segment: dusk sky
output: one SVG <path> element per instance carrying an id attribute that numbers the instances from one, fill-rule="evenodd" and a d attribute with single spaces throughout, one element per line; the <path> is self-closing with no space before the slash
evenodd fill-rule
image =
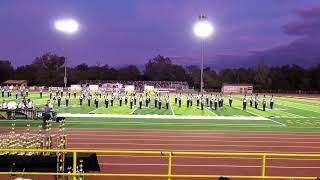
<path id="1" fill-rule="evenodd" d="M 169 57 L 176 63 L 184 65 L 199 64 L 201 41 L 193 33 L 193 26 L 200 14 L 206 14 L 208 18 L 215 27 L 215 34 L 205 41 L 205 64 L 214 68 L 246 66 L 253 66 L 259 59 L 271 65 L 292 64 L 307 66 L 320 64 L 320 0 L 156 0 L 37 0 L 0 0 L 0 60 L 10 60 L 14 66 L 31 63 L 34 58 L 46 52 L 67 56 L 69 65 L 73 66 L 81 63 L 117 66 L 132 64 L 142 65 L 149 59 L 159 54 Z M 66 35 L 55 30 L 54 25 L 55 20 L 63 18 L 73 18 L 80 23 L 79 32 L 73 35 Z"/>

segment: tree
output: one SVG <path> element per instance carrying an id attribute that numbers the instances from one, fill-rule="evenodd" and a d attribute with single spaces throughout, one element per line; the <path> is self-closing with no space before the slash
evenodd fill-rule
<path id="1" fill-rule="evenodd" d="M 145 67 L 144 74 L 147 79 L 147 80 L 162 81 L 169 81 L 173 79 L 174 77 L 171 70 L 172 70 L 171 68 L 172 64 L 170 59 L 168 57 L 164 57 L 159 55 L 154 58 L 149 60 L 145 65 Z"/>
<path id="2" fill-rule="evenodd" d="M 34 73 L 36 74 L 35 83 L 38 84 L 49 86 L 53 86 L 54 85 L 59 86 L 63 86 L 63 82 L 64 72 L 63 66 L 65 62 L 65 57 L 63 57 L 53 54 L 54 55 L 47 53 L 39 57 L 35 58 L 31 65 L 34 69 Z"/>
<path id="3" fill-rule="evenodd" d="M 271 78 L 269 77 L 269 73 L 270 71 L 268 66 L 263 62 L 259 62 L 256 66 L 255 68 L 255 72 L 254 81 L 255 88 L 260 89 L 268 89 L 271 83 Z"/>
<path id="4" fill-rule="evenodd" d="M 123 67 L 118 69 L 118 78 L 116 79 L 121 80 L 135 80 L 133 81 L 139 80 L 141 79 L 141 75 L 139 70 L 138 69 L 135 65 L 129 65 L 125 67 Z"/>
<path id="5" fill-rule="evenodd" d="M 0 83 L 9 79 L 12 79 L 13 77 L 13 68 L 10 61 L 8 61 L 0 60 Z"/>

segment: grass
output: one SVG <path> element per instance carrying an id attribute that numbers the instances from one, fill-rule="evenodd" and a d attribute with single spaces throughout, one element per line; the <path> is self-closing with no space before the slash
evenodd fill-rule
<path id="1" fill-rule="evenodd" d="M 170 94 L 170 104 L 168 109 L 166 109 L 164 101 L 161 109 L 155 107 L 152 99 L 149 108 L 145 108 L 139 109 L 138 104 L 131 110 L 129 104 L 125 105 L 123 100 L 122 107 L 119 106 L 119 102 L 115 100 L 114 105 L 105 108 L 103 99 L 100 99 L 98 108 L 97 109 L 92 101 L 89 108 L 86 100 L 81 107 L 79 104 L 78 96 L 75 100 L 72 95 L 68 107 L 66 107 L 64 98 L 62 98 L 61 107 L 53 106 L 60 113 L 86 113 L 109 114 L 139 114 L 143 115 L 147 114 L 172 115 L 192 115 L 215 116 L 259 116 L 271 118 L 269 120 L 211 120 L 195 119 L 191 120 L 187 119 L 140 119 L 118 118 L 67 118 L 67 127 L 117 128 L 149 128 L 153 129 L 157 128 L 162 129 L 205 129 L 228 130 L 257 130 L 280 131 L 320 131 L 320 99 L 301 98 L 284 96 L 275 96 L 275 106 L 273 110 L 268 109 L 264 111 L 250 107 L 245 111 L 242 110 L 242 96 L 238 95 L 234 95 L 233 106 L 229 108 L 227 97 L 225 97 L 225 103 L 223 107 L 213 110 L 206 106 L 203 111 L 197 106 L 194 99 L 192 107 L 187 108 L 186 103 L 186 95 L 182 95 L 182 105 L 180 108 L 174 101 L 174 95 Z M 44 93 L 41 99 L 38 92 L 30 92 L 29 97 L 37 106 L 41 107 L 46 103 L 49 98 L 49 93 Z M 15 122 L 17 126 L 26 126 L 27 122 L 33 126 L 37 126 L 41 125 L 41 121 L 17 120 Z M 4 120 L 0 120 L 0 127 L 6 127 L 11 126 L 12 121 Z M 4 98 L 0 97 L 0 101 L 4 100 L 15 100 L 15 95 Z M 55 122 L 53 126 L 58 126 Z M 260 95 L 260 103 L 262 98 Z M 268 101 L 270 97 L 266 97 Z"/>

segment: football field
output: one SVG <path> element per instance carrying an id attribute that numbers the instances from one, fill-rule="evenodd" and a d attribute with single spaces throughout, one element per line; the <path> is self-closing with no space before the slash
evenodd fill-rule
<path id="1" fill-rule="evenodd" d="M 224 106 L 214 110 L 205 104 L 204 111 L 196 106 L 195 99 L 192 106 L 188 108 L 186 104 L 187 95 L 182 95 L 182 104 L 180 108 L 174 101 L 175 94 L 170 94 L 170 104 L 167 110 L 163 101 L 161 109 L 155 108 L 153 96 L 149 107 L 138 108 L 138 102 L 131 110 L 129 104 L 125 105 L 123 97 L 122 107 L 119 106 L 119 101 L 115 99 L 113 106 L 105 107 L 103 96 L 99 101 L 98 109 L 92 100 L 90 108 L 87 103 L 85 99 L 82 106 L 79 105 L 79 95 L 76 99 L 71 95 L 68 108 L 66 106 L 64 96 L 61 100 L 61 106 L 54 105 L 54 109 L 58 111 L 62 116 L 66 115 L 67 126 L 72 127 L 95 127 L 128 128 L 147 128 L 192 129 L 227 129 L 250 130 L 277 130 L 318 131 L 320 128 L 320 100 L 316 98 L 304 98 L 292 96 L 275 96 L 275 105 L 273 110 L 269 109 L 269 103 L 267 103 L 267 107 L 266 111 L 262 111 L 261 103 L 263 94 L 258 95 L 260 101 L 258 110 L 249 106 L 249 99 L 246 112 L 242 110 L 242 95 L 233 95 L 233 102 L 232 107 L 229 106 L 227 96 L 224 97 Z M 37 107 L 41 107 L 46 103 L 49 98 L 49 93 L 44 93 L 41 99 L 38 92 L 30 92 L 29 97 Z M 22 126 L 26 123 L 30 123 L 36 126 L 40 123 L 37 121 L 15 120 L 16 124 Z M 5 99 L 6 101 L 19 101 L 20 96 L 15 100 L 15 94 L 10 97 L 0 97 L 1 102 Z M 7 126 L 12 122 L 3 120 L 0 126 Z M 266 96 L 267 102 L 271 96 Z"/>

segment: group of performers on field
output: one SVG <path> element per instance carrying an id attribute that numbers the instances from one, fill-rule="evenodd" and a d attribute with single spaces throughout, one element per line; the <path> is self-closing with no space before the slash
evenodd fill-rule
<path id="1" fill-rule="evenodd" d="M 79 105 L 82 106 L 86 100 L 87 101 L 87 105 L 91 107 L 91 101 L 93 101 L 96 108 L 98 108 L 100 99 L 104 99 L 105 108 L 108 108 L 109 106 L 113 106 L 116 100 L 118 101 L 120 108 L 124 104 L 132 109 L 138 105 L 138 109 L 146 108 L 150 108 L 151 98 L 154 102 L 154 108 L 160 109 L 163 107 L 169 110 L 170 99 L 168 92 L 163 96 L 160 92 L 155 92 L 153 99 L 150 92 L 143 94 L 138 94 L 134 93 L 130 94 L 126 93 L 124 94 L 119 91 L 115 92 L 112 92 L 110 97 L 107 92 L 103 89 L 94 93 L 90 89 L 86 88 L 82 88 L 80 91 L 80 95 L 78 95 L 79 101 Z M 196 107 L 202 110 L 206 107 L 212 110 L 216 110 L 219 108 L 224 106 L 224 96 L 220 93 L 215 95 L 209 94 L 198 94 L 194 96 L 193 94 L 187 94 L 186 100 L 186 104 L 187 108 L 193 107 L 193 102 L 195 102 Z M 61 99 L 64 98 L 65 100 L 65 106 L 68 107 L 71 96 L 71 91 L 69 87 L 66 93 L 62 88 L 52 91 L 49 87 L 49 99 L 48 103 L 52 109 L 53 107 L 51 101 L 59 107 L 61 106 Z M 14 90 L 15 97 L 17 100 L 19 95 L 23 97 L 23 100 L 16 106 L 20 108 L 22 106 L 28 108 L 33 107 L 32 101 L 26 99 L 29 93 L 28 88 L 23 88 Z M 257 109 L 260 103 L 259 99 L 258 94 L 248 96 L 245 94 L 242 98 L 242 102 L 243 110 L 245 111 L 247 107 L 247 102 L 249 102 L 250 107 Z M 174 104 L 181 108 L 182 104 L 182 94 L 175 94 L 174 100 Z M 5 91 L 8 97 L 12 96 L 12 90 L 3 88 L 1 88 L 2 97 L 5 97 Z M 265 111 L 267 106 L 267 100 L 264 94 L 262 101 L 262 110 Z M 274 106 L 274 99 L 273 94 L 269 100 L 269 106 L 272 110 Z M 232 94 L 229 94 L 228 97 L 229 106 L 232 107 L 233 98 Z M 77 97 L 77 91 L 74 90 L 72 93 L 74 99 L 78 98 Z M 0 107 L 2 108 L 6 108 L 7 104 L 4 100 Z M 43 90 L 40 88 L 39 93 L 41 99 L 43 95 Z"/>

